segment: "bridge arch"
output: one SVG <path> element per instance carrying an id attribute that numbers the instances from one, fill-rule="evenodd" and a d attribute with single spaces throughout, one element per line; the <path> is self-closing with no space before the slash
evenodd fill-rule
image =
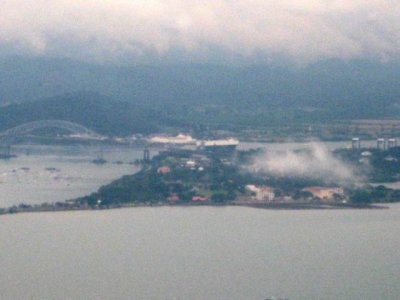
<path id="1" fill-rule="evenodd" d="M 79 124 L 68 121 L 60 120 L 39 120 L 41 121 L 36 121 L 25 123 L 21 125 L 9 129 L 1 133 L 0 134 L 0 141 L 8 140 L 6 141 L 12 140 L 19 136 L 22 136 L 39 129 L 48 128 L 57 128 L 66 130 L 72 133 L 79 134 L 87 135 L 93 137 L 101 137 L 96 132 L 83 126 Z"/>

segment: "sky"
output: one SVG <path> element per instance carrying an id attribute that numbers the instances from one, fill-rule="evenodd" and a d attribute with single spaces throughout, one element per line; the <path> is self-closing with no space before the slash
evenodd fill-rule
<path id="1" fill-rule="evenodd" d="M 61 57 L 100 62 L 113 62 L 130 61 L 135 62 L 171 60 L 203 61 L 221 59 L 229 62 L 285 59 L 297 63 L 307 63 L 327 59 L 372 59 L 386 62 L 400 59 L 400 1 L 396 0 L 204 0 L 0 0 L 0 55 L 12 54 Z"/>

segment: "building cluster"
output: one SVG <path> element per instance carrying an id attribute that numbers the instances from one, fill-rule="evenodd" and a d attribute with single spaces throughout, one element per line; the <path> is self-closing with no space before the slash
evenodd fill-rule
<path id="1" fill-rule="evenodd" d="M 193 158 L 183 158 L 176 162 L 174 163 L 180 168 L 184 168 L 189 169 L 195 171 L 203 171 L 205 166 L 208 166 L 210 162 L 208 158 L 204 158 L 202 157 L 195 159 L 197 158 L 191 157 Z M 166 165 L 162 166 L 160 166 L 157 170 L 158 175 L 159 174 L 166 174 L 171 172 L 171 167 Z"/>
<path id="2" fill-rule="evenodd" d="M 195 172 L 203 172 L 206 168 L 210 166 L 211 162 L 210 158 L 207 155 L 186 150 L 177 150 L 163 153 L 167 153 L 166 158 L 161 166 L 157 167 L 157 173 L 160 175 L 166 175 L 171 172 L 175 170 L 189 170 Z M 192 196 L 191 201 L 199 203 L 206 202 L 210 200 L 210 198 L 200 193 L 197 193 Z M 168 196 L 167 201 L 173 203 L 175 203 L 181 200 L 178 194 L 173 193 Z"/>
<path id="3" fill-rule="evenodd" d="M 214 159 L 217 158 L 219 162 L 220 173 L 234 163 L 236 155 L 215 155 L 215 152 L 211 153 L 201 150 L 197 148 L 197 150 L 181 149 L 172 149 L 164 152 L 164 158 L 157 169 L 157 173 L 161 175 L 167 174 L 173 171 L 179 171 L 171 176 L 165 176 L 166 180 L 171 180 L 170 177 L 179 182 L 184 182 L 186 178 L 177 179 L 175 174 L 185 174 L 180 176 L 188 176 L 188 179 L 194 186 L 190 200 L 198 203 L 212 201 L 218 201 L 217 194 L 223 194 L 228 195 L 228 191 L 223 188 L 220 190 L 210 188 L 214 183 L 207 182 L 207 179 L 197 182 L 195 178 L 203 178 L 201 174 L 196 172 L 204 172 L 204 178 L 213 178 L 207 173 L 214 168 L 209 168 L 213 165 Z M 236 198 L 228 200 L 234 200 L 238 203 L 266 203 L 273 202 L 277 203 L 304 202 L 316 201 L 321 202 L 332 202 L 345 201 L 346 197 L 343 188 L 337 187 L 311 186 L 285 192 L 280 189 L 269 185 L 255 184 L 250 179 L 244 187 L 244 192 L 241 186 L 241 182 L 236 188 Z M 182 200 L 180 192 L 169 194 L 167 201 L 172 203 Z M 222 147 L 227 146 L 225 142 L 218 142 L 214 141 L 207 144 L 212 147 Z M 176 137 L 191 142 L 192 138 L 187 136 Z M 186 169 L 194 172 L 181 172 Z"/>
<path id="4" fill-rule="evenodd" d="M 363 164 L 369 165 L 371 163 L 371 159 L 376 156 L 376 152 L 374 157 L 374 153 L 370 151 L 367 150 L 360 153 L 360 155 L 359 162 Z M 383 160 L 387 162 L 398 162 L 398 158 L 397 158 L 392 155 L 388 154 L 383 157 Z"/>
<path id="5" fill-rule="evenodd" d="M 248 195 L 247 199 L 257 202 L 289 202 L 293 201 L 293 198 L 289 196 L 284 196 L 276 197 L 273 187 L 264 185 L 260 185 L 248 184 L 245 188 Z M 310 194 L 310 197 L 304 197 L 309 198 L 325 202 L 329 202 L 341 200 L 345 200 L 345 193 L 342 187 L 331 187 L 313 186 L 302 188 L 301 192 L 305 192 Z"/>
<path id="6" fill-rule="evenodd" d="M 396 147 L 397 147 L 397 139 L 393 138 L 387 138 L 389 139 L 382 138 L 378 138 L 376 141 L 376 145 L 377 149 L 386 150 L 386 149 L 390 149 Z M 352 148 L 353 149 L 361 149 L 362 147 L 361 143 L 361 139 L 357 137 L 353 137 L 351 142 Z"/>

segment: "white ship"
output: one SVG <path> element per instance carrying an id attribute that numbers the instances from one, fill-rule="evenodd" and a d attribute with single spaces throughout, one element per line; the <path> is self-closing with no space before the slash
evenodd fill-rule
<path id="1" fill-rule="evenodd" d="M 157 144 L 161 144 L 180 145 L 192 145 L 196 144 L 196 140 L 191 137 L 190 135 L 180 134 L 174 137 L 164 136 L 155 136 L 151 137 L 148 141 L 151 143 Z"/>
<path id="2" fill-rule="evenodd" d="M 204 150 L 208 150 L 215 151 L 213 150 L 220 151 L 232 151 L 236 149 L 236 148 L 239 144 L 239 140 L 232 138 L 228 138 L 230 139 L 212 140 L 206 140 L 200 141 L 196 144 L 199 148 L 203 148 Z"/>

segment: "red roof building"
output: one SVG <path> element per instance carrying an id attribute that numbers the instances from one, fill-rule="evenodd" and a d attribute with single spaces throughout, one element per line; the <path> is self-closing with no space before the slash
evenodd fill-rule
<path id="1" fill-rule="evenodd" d="M 200 201 L 207 201 L 208 199 L 209 198 L 204 196 L 198 195 L 192 197 L 192 201 L 197 201 L 195 202 Z"/>
<path id="2" fill-rule="evenodd" d="M 157 170 L 157 173 L 161 174 L 165 174 L 170 172 L 171 171 L 170 167 L 166 166 L 162 166 L 161 168 L 160 166 Z"/>

